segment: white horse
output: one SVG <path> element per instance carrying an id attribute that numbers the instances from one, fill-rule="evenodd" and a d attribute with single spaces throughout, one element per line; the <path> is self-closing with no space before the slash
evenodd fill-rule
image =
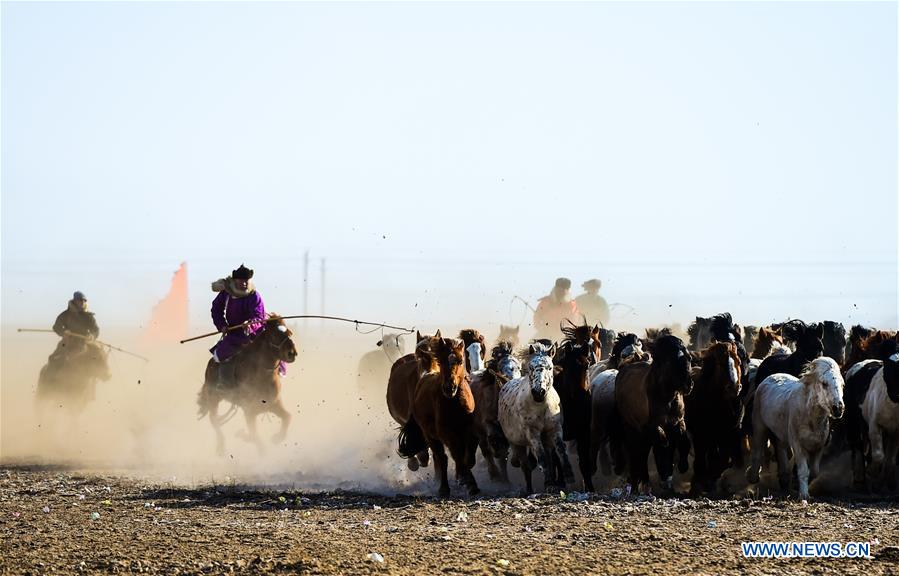
<path id="1" fill-rule="evenodd" d="M 573 479 L 573 473 L 562 438 L 560 398 L 553 387 L 553 364 L 551 359 L 555 352 L 555 345 L 548 348 L 541 343 L 536 343 L 529 346 L 528 370 L 526 375 L 508 382 L 500 389 L 499 406 L 499 422 L 512 450 L 511 464 L 522 467 L 528 494 L 533 492 L 531 474 L 534 459 L 544 475 L 545 484 L 550 484 L 554 469 L 553 454 L 559 459 L 565 479 Z"/>
<path id="2" fill-rule="evenodd" d="M 809 363 L 798 379 L 790 375 L 781 373 L 771 375 L 759 384 L 755 394 L 753 418 L 752 464 L 747 471 L 747 478 L 750 483 L 757 483 L 769 438 L 773 441 L 778 461 L 778 473 L 781 489 L 787 490 L 790 478 L 789 451 L 793 453 L 798 474 L 800 499 L 807 501 L 809 497 L 808 488 L 810 473 L 813 479 L 818 473 L 821 456 L 830 431 L 830 418 L 841 418 L 844 411 L 843 393 L 844 381 L 838 364 L 830 357 L 819 357 Z"/>
<path id="3" fill-rule="evenodd" d="M 868 434 L 871 450 L 871 474 L 876 478 L 882 474 L 889 490 L 894 490 L 896 486 L 895 467 L 896 457 L 899 450 L 899 352 L 890 356 L 875 374 L 862 404 L 862 415 L 868 426 Z"/>

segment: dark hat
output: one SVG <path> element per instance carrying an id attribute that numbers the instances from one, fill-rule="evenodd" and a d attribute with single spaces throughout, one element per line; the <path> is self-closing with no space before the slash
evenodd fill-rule
<path id="1" fill-rule="evenodd" d="M 594 288 L 599 289 L 603 283 L 598 279 L 591 279 L 586 281 L 582 284 L 582 288 L 587 289 Z"/>
<path id="2" fill-rule="evenodd" d="M 571 280 L 567 278 L 561 277 L 555 280 L 555 287 L 559 288 L 570 289 L 571 285 Z"/>
<path id="3" fill-rule="evenodd" d="M 76 301 L 85 301 L 87 300 L 85 296 L 82 292 L 78 291 L 75 291 L 73 295 L 73 300 Z"/>
<path id="4" fill-rule="evenodd" d="M 244 264 L 241 264 L 240 267 L 232 271 L 232 278 L 234 279 L 247 280 L 252 279 L 254 273 L 252 269 L 248 269 Z"/>

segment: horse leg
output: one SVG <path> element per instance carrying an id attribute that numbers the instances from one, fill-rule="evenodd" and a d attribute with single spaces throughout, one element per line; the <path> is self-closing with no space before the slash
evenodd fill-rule
<path id="1" fill-rule="evenodd" d="M 885 456 L 884 465 L 884 478 L 887 490 L 894 491 L 896 488 L 896 458 L 899 451 L 899 443 L 894 437 L 889 437 L 884 439 L 884 452 Z"/>
<path id="2" fill-rule="evenodd" d="M 247 434 L 246 439 L 256 445 L 260 454 L 265 454 L 265 449 L 263 443 L 259 437 L 256 425 L 257 421 L 258 412 L 245 409 L 244 410 L 245 419 L 247 427 Z"/>
<path id="3" fill-rule="evenodd" d="M 808 501 L 809 497 L 808 489 L 809 479 L 809 456 L 801 447 L 797 447 L 794 451 L 799 484 L 799 498 L 803 501 Z"/>
<path id="4" fill-rule="evenodd" d="M 697 496 L 706 488 L 708 480 L 707 465 L 707 439 L 703 433 L 694 434 L 693 444 L 694 452 L 694 458 L 693 462 L 694 472 L 691 482 L 690 495 Z"/>
<path id="5" fill-rule="evenodd" d="M 875 485 L 879 486 L 884 469 L 884 465 L 885 455 L 883 443 L 883 436 L 873 417 L 869 425 L 869 438 L 871 453 L 871 459 L 869 469 Z"/>
<path id="6" fill-rule="evenodd" d="M 517 460 L 522 471 L 525 482 L 525 495 L 529 495 L 533 493 L 532 478 L 532 471 L 530 459 L 527 451 L 527 447 L 516 445 L 512 447 L 513 454 L 513 458 Z"/>
<path id="7" fill-rule="evenodd" d="M 216 437 L 216 455 L 223 458 L 225 454 L 224 435 L 221 428 L 223 424 L 218 411 L 220 400 L 216 399 L 210 398 L 208 408 L 208 415 L 211 425 L 213 426 Z"/>
<path id="8" fill-rule="evenodd" d="M 561 465 L 562 479 L 567 483 L 574 483 L 574 475 L 566 447 L 560 432 L 556 432 L 553 437 L 554 448 Z"/>
<path id="9" fill-rule="evenodd" d="M 490 446 L 485 434 L 478 433 L 478 446 L 485 461 L 488 469 L 488 475 L 492 481 L 497 481 L 500 477 L 500 473 L 495 461 L 493 451 Z"/>
<path id="10" fill-rule="evenodd" d="M 592 478 L 595 467 L 595 459 L 590 459 L 591 452 L 590 431 L 581 426 L 579 432 L 577 440 L 577 447 L 579 466 L 582 475 L 584 492 L 595 492 Z"/>
<path id="11" fill-rule="evenodd" d="M 473 496 L 480 492 L 475 479 L 468 464 L 469 447 L 463 438 L 457 438 L 449 444 L 450 454 L 454 462 L 456 477 L 461 484 L 467 488 L 470 496 Z"/>
<path id="12" fill-rule="evenodd" d="M 753 436 L 751 444 L 751 457 L 750 466 L 746 472 L 746 479 L 751 484 L 755 484 L 759 482 L 761 468 L 766 455 L 768 440 L 768 432 L 766 427 L 760 422 L 755 422 L 753 429 Z"/>
<path id="13" fill-rule="evenodd" d="M 280 419 L 280 430 L 272 437 L 271 442 L 274 444 L 280 444 L 285 440 L 288 428 L 291 422 L 292 417 L 290 413 L 286 410 L 280 397 L 272 403 L 270 410 Z"/>
<path id="14" fill-rule="evenodd" d="M 448 460 L 444 446 L 440 441 L 433 441 L 428 438 L 428 443 L 433 454 L 434 458 L 434 462 L 435 476 L 439 483 L 438 496 L 442 498 L 450 496 L 450 489 L 447 476 Z"/>
<path id="15" fill-rule="evenodd" d="M 789 465 L 789 446 L 787 442 L 772 438 L 774 445 L 778 463 L 778 478 L 780 490 L 784 492 L 788 491 L 790 483 L 790 479 L 792 470 Z"/>

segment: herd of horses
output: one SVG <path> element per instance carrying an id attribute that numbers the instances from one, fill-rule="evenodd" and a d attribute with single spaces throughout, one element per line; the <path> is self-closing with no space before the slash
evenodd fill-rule
<path id="1" fill-rule="evenodd" d="M 399 425 L 398 451 L 412 471 L 427 466 L 432 455 L 440 496 L 449 496 L 448 456 L 453 459 L 456 480 L 472 495 L 480 492 L 472 472 L 479 451 L 492 481 L 509 483 L 507 464 L 522 469 L 525 493 L 533 493 L 532 471 L 541 470 L 546 491 L 575 483 L 575 468 L 584 492 L 594 492 L 594 474 L 625 476 L 629 490 L 650 493 L 649 460 L 651 454 L 664 491 L 673 492 L 674 469 L 685 475 L 692 465 L 690 495 L 718 492 L 721 477 L 729 468 L 743 470 L 749 483 L 759 482 L 760 468 L 775 460 L 780 490 L 787 491 L 795 478 L 801 500 L 809 499 L 809 482 L 818 474 L 822 457 L 835 458 L 848 449 L 853 463 L 853 484 L 856 489 L 895 490 L 899 429 L 899 333 L 853 326 L 848 334 L 841 324 L 829 321 L 809 325 L 797 319 L 764 327 L 738 326 L 727 312 L 692 322 L 686 342 L 666 328 L 646 330 L 645 337 L 567 322 L 562 328 L 563 341 L 535 340 L 519 348 L 514 335 L 502 334 L 490 351 L 480 331 L 466 328 L 456 338 L 416 333 L 415 351 L 393 361 L 385 396 L 390 414 Z"/>
<path id="2" fill-rule="evenodd" d="M 566 322 L 561 341 L 535 340 L 520 346 L 518 328 L 502 327 L 496 343 L 489 347 L 480 331 L 466 328 L 455 338 L 417 333 L 414 352 L 404 355 L 401 335 L 385 335 L 378 350 L 362 358 L 358 370 L 375 374 L 390 367 L 385 391 L 389 414 L 400 426 L 397 450 L 412 472 L 433 463 L 441 497 L 449 495 L 448 462 L 453 459 L 456 480 L 472 495 L 480 491 L 472 470 L 480 453 L 492 482 L 509 484 L 509 465 L 522 471 L 525 492 L 533 492 L 532 471 L 542 472 L 545 490 L 555 490 L 579 481 L 585 493 L 594 491 L 594 475 L 624 476 L 631 491 L 650 492 L 649 459 L 651 454 L 664 491 L 673 491 L 674 467 L 683 475 L 692 467 L 691 495 L 718 492 L 722 475 L 729 469 L 744 470 L 749 483 L 758 483 L 761 467 L 776 461 L 779 487 L 786 492 L 795 478 L 801 499 L 809 499 L 808 484 L 818 473 L 822 459 L 851 453 L 853 487 L 868 490 L 895 490 L 899 431 L 899 333 L 854 325 L 849 331 L 834 321 L 807 324 L 797 319 L 764 327 L 738 326 L 727 312 L 692 322 L 683 340 L 667 328 L 645 330 L 645 336 Z M 209 361 L 198 399 L 199 417 L 207 416 L 216 432 L 217 452 L 224 454 L 222 426 L 242 408 L 247 424 L 247 439 L 263 449 L 256 427 L 257 416 L 267 412 L 278 416 L 281 425 L 272 442 L 282 442 L 292 419 L 280 396 L 283 364 L 294 362 L 299 354 L 292 333 L 279 316 L 271 315 L 255 339 L 235 357 L 235 387 L 219 387 L 214 360 Z M 93 381 L 110 378 L 104 349 L 87 345 L 64 376 L 45 366 L 39 379 L 38 398 L 68 394 L 79 407 L 90 399 Z M 232 404 L 225 413 L 218 412 L 222 401 Z"/>

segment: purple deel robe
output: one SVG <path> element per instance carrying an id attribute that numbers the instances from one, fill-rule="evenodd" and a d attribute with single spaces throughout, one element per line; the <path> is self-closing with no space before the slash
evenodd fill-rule
<path id="1" fill-rule="evenodd" d="M 221 291 L 213 300 L 211 312 L 213 322 L 219 331 L 226 327 L 238 325 L 249 320 L 260 320 L 258 324 L 254 323 L 249 325 L 244 329 L 232 331 L 222 337 L 219 342 L 210 351 L 215 353 L 220 362 L 226 361 L 245 345 L 250 342 L 257 333 L 263 329 L 266 318 L 265 306 L 260 295 L 256 290 L 244 297 L 234 297 L 226 291 Z"/>

